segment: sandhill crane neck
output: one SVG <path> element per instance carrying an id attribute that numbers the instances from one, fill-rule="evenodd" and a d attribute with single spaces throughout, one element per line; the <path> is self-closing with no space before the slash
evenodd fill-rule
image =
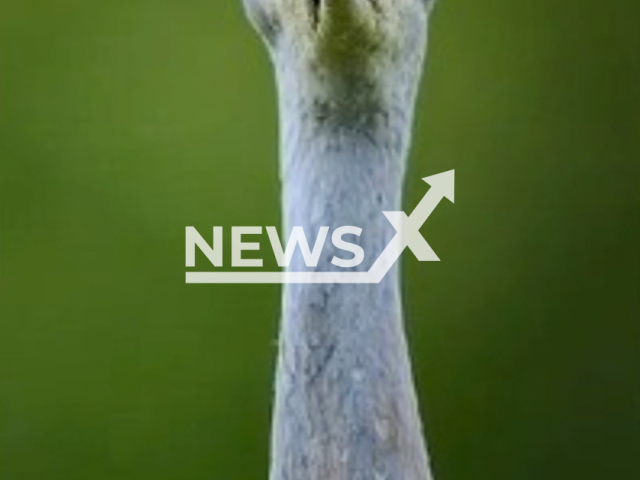
<path id="1" fill-rule="evenodd" d="M 364 230 L 358 241 L 368 257 L 357 269 L 366 272 L 396 232 L 381 212 L 399 210 L 415 100 L 425 51 L 427 23 L 431 2 L 424 0 L 244 0 L 251 19 L 266 41 L 276 72 L 279 97 L 281 141 L 281 170 L 285 232 L 298 225 L 313 239 L 322 226 L 356 225 Z M 340 285 L 289 285 L 285 286 L 273 425 L 271 480 L 427 480 L 431 478 L 420 423 L 403 327 L 398 271 L 394 267 L 380 284 Z M 316 269 L 320 271 L 336 270 L 330 259 L 345 253 L 326 248 Z M 294 256 L 291 271 L 307 270 L 300 256 Z"/>

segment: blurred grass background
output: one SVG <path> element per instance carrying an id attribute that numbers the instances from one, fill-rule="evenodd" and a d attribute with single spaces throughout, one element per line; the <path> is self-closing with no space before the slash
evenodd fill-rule
<path id="1" fill-rule="evenodd" d="M 265 52 L 244 19 L 239 1 L 115 0 L 0 0 L 0 480 L 266 479 L 272 374 L 279 307 L 277 286 L 185 286 L 184 228 L 189 225 L 208 233 L 213 225 L 279 225 L 276 106 L 272 76 Z M 438 480 L 490 480 L 632 478 L 637 475 L 637 401 L 638 245 L 638 172 L 640 121 L 640 3 L 628 1 L 564 0 L 442 0 L 433 18 L 429 62 L 420 103 L 408 182 L 407 210 L 426 192 L 421 177 L 456 168 L 456 205 L 442 204 L 423 229 L 442 262 L 426 265 L 404 255 L 407 321 L 417 382 Z"/>

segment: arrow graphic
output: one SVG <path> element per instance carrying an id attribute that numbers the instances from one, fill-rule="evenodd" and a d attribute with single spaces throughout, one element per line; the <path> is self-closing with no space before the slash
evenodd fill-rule
<path id="1" fill-rule="evenodd" d="M 447 198 L 453 203 L 455 199 L 455 172 L 452 170 L 422 179 L 432 187 L 415 208 L 409 217 L 403 211 L 391 212 L 383 212 L 387 218 L 397 231 L 396 235 L 385 249 L 368 273 L 374 273 L 379 283 L 407 247 L 411 250 L 419 261 L 439 261 L 438 257 L 420 233 L 419 230 L 443 198 Z"/>
<path id="2" fill-rule="evenodd" d="M 446 198 L 454 204 L 455 198 L 455 170 L 423 178 L 431 187 L 408 217 L 404 211 L 382 212 L 396 230 L 396 234 L 372 266 L 367 272 L 186 272 L 186 283 L 192 284 L 217 283 L 283 284 L 288 283 L 380 283 L 406 248 L 410 249 L 419 261 L 441 261 L 421 234 L 419 230 L 442 200 Z"/>

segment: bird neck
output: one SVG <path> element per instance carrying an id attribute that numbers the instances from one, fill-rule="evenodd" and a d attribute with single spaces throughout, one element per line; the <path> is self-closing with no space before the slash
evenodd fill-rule
<path id="1" fill-rule="evenodd" d="M 295 480 L 374 478 L 413 480 L 428 480 L 429 475 L 403 328 L 398 272 L 395 266 L 379 284 L 294 284 L 285 286 L 273 430 L 273 455 L 271 480 Z M 349 240 L 360 245 L 365 253 L 365 261 L 353 270 L 366 272 L 396 232 L 381 212 L 400 209 L 412 107 L 391 108 L 392 102 L 371 101 L 371 97 L 327 96 L 308 91 L 298 94 L 289 89 L 286 95 L 281 91 L 281 107 L 283 208 L 286 233 L 294 227 L 303 227 L 312 245 L 321 227 L 329 227 L 331 232 L 344 225 L 362 228 L 361 236 Z M 315 271 L 340 271 L 331 261 L 334 256 L 344 258 L 350 256 L 327 242 Z M 290 267 L 291 272 L 308 270 L 301 255 L 296 255 Z"/>

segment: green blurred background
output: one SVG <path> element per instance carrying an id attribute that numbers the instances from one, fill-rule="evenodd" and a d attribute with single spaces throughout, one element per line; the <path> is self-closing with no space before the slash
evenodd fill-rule
<path id="1" fill-rule="evenodd" d="M 184 282 L 184 228 L 189 225 L 208 233 L 213 225 L 279 225 L 276 106 L 272 76 L 265 51 L 245 20 L 238 0 L 0 0 L 0 480 L 266 479 L 272 377 L 279 308 L 278 286 L 187 286 Z M 443 262 L 421 265 L 410 255 L 404 256 L 407 323 L 421 403 L 438 480 L 637 478 L 638 445 L 637 361 L 638 283 L 638 171 L 640 123 L 640 3 L 629 0 L 445 0 L 433 16 L 429 63 L 420 102 L 408 181 L 407 210 L 426 192 L 421 177 L 456 168 L 456 205 L 442 203 L 423 230 Z"/>

